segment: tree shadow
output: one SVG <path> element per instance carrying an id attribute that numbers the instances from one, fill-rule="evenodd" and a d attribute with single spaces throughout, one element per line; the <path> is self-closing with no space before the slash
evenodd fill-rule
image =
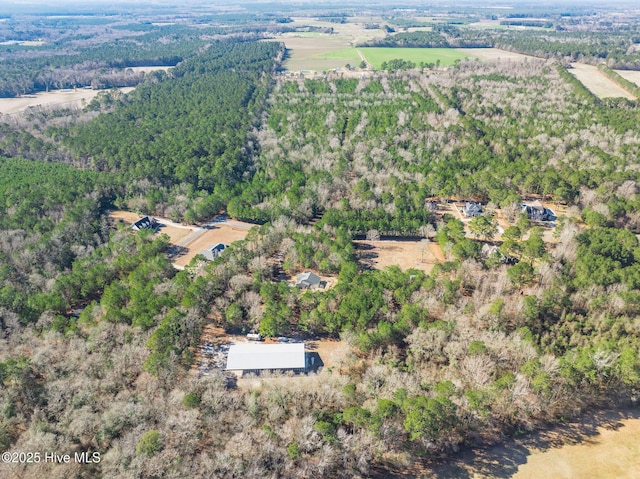
<path id="1" fill-rule="evenodd" d="M 422 460 L 417 461 L 405 471 L 384 475 L 388 478 L 425 477 L 436 479 L 469 479 L 477 477 L 488 477 L 500 479 L 511 478 L 518 470 L 520 466 L 526 464 L 530 455 L 569 445 L 598 444 L 599 429 L 617 430 L 623 427 L 623 420 L 640 418 L 640 409 L 621 407 L 617 409 L 587 411 L 581 417 L 534 432 L 524 434 L 506 439 L 503 443 L 485 447 L 472 447 L 464 449 L 439 462 Z"/>
<path id="2" fill-rule="evenodd" d="M 317 352 L 305 352 L 305 359 L 307 367 L 307 372 L 318 372 L 323 368 L 324 364 L 321 358 Z"/>
<path id="3" fill-rule="evenodd" d="M 186 255 L 189 251 L 188 249 L 182 246 L 175 245 L 173 246 L 167 250 L 167 255 L 171 260 L 175 260 L 180 257 Z"/>

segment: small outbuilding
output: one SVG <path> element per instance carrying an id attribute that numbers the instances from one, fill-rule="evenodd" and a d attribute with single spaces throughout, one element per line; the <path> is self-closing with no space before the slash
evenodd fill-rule
<path id="1" fill-rule="evenodd" d="M 304 272 L 297 275 L 296 278 L 296 287 L 303 289 L 310 288 L 318 288 L 321 284 L 321 278 L 317 275 L 311 272 Z"/>
<path id="2" fill-rule="evenodd" d="M 302 373 L 306 371 L 306 360 L 304 343 L 285 343 L 271 344 L 249 343 L 231 344 L 228 355 L 226 370 L 241 373 L 253 373 L 258 374 L 263 371 L 268 370 L 291 371 L 298 373 Z"/>
<path id="3" fill-rule="evenodd" d="M 207 248 L 201 251 L 200 254 L 204 256 L 207 260 L 212 261 L 221 255 L 222 251 L 228 247 L 221 243 L 215 245 Z"/>
<path id="4" fill-rule="evenodd" d="M 154 229 L 157 227 L 157 223 L 155 219 L 148 216 L 145 216 L 134 223 L 131 227 L 134 231 L 139 231 L 143 229 Z"/>

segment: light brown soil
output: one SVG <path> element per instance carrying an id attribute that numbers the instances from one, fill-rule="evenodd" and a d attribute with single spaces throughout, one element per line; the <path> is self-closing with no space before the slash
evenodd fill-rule
<path id="1" fill-rule="evenodd" d="M 166 219 L 155 217 L 160 226 L 158 232 L 169 236 L 171 244 L 175 246 L 172 257 L 176 266 L 182 267 L 188 264 L 194 256 L 207 247 L 220 243 L 228 245 L 235 241 L 244 239 L 251 228 L 255 225 L 234 220 L 206 225 L 202 228 L 198 226 L 176 224 Z M 116 221 L 122 221 L 128 224 L 132 224 L 143 216 L 139 214 L 125 211 L 111 211 L 108 216 Z"/>
<path id="2" fill-rule="evenodd" d="M 531 455 L 527 458 L 527 462 L 519 467 L 513 479 L 568 479 L 572 478 L 591 479 L 630 479 L 640 477 L 640 419 L 623 419 L 612 428 L 598 427 L 598 434 L 579 444 L 564 446 L 547 450 L 534 449 Z"/>
<path id="3" fill-rule="evenodd" d="M 14 114 L 25 110 L 29 107 L 36 106 L 65 108 L 72 107 L 83 107 L 83 100 L 88 103 L 103 90 L 78 89 L 71 91 L 57 91 L 43 92 L 16 98 L 0 98 L 0 113 L 7 114 Z M 131 87 L 119 88 L 123 93 L 127 93 L 135 89 Z"/>
<path id="4" fill-rule="evenodd" d="M 383 240 L 377 241 L 358 240 L 354 241 L 358 248 L 358 252 L 362 262 L 376 269 L 383 269 L 388 266 L 397 265 L 403 270 L 414 269 L 422 270 L 426 272 L 430 272 L 434 265 L 445 261 L 444 256 L 438 244 L 433 242 L 421 241 L 399 241 Z"/>
<path id="5" fill-rule="evenodd" d="M 349 345 L 344 341 L 324 339 L 320 340 L 312 340 L 306 342 L 306 351 L 317 352 L 323 363 L 325 372 L 329 368 L 333 369 L 337 372 L 339 372 L 350 350 Z"/>
<path id="6" fill-rule="evenodd" d="M 600 98 L 615 97 L 623 97 L 632 100 L 636 98 L 627 92 L 612 80 L 608 78 L 594 66 L 578 63 L 571 63 L 572 68 L 568 70 L 571 73 L 593 93 Z"/>
<path id="7" fill-rule="evenodd" d="M 614 70 L 620 75 L 627 80 L 632 82 L 636 84 L 636 85 L 640 87 L 640 71 L 628 70 Z"/>
<path id="8" fill-rule="evenodd" d="M 473 478 L 560 479 L 628 479 L 640 477 L 640 411 L 636 409 L 619 409 L 617 410 L 588 412 L 580 419 L 543 431 L 508 440 L 504 444 L 486 449 L 467 450 L 453 457 L 444 464 L 438 466 L 418 464 L 401 474 L 385 476 L 409 478 L 426 477 L 437 479 Z"/>
<path id="9" fill-rule="evenodd" d="M 235 241 L 244 239 L 247 235 L 250 228 L 255 226 L 247 223 L 245 227 L 223 224 L 212 225 L 210 230 L 207 230 L 192 240 L 181 246 L 188 250 L 175 259 L 175 265 L 184 266 L 188 264 L 194 256 L 207 247 L 221 243 L 228 245 Z"/>
<path id="10" fill-rule="evenodd" d="M 492 61 L 503 60 L 508 61 L 541 60 L 536 57 L 525 55 L 496 48 L 459 48 L 457 50 L 468 55 L 487 61 Z"/>
<path id="11" fill-rule="evenodd" d="M 160 226 L 158 230 L 159 233 L 168 235 L 172 244 L 177 244 L 190 234 L 192 230 L 187 227 L 180 227 L 164 224 L 161 219 L 158 219 Z M 139 214 L 123 211 L 113 211 L 108 214 L 111 218 L 117 221 L 122 221 L 130 225 L 144 216 Z"/>

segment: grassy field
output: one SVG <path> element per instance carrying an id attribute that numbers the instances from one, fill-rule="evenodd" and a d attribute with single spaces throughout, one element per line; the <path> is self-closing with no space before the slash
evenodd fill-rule
<path id="1" fill-rule="evenodd" d="M 640 71 L 626 70 L 614 70 L 624 78 L 636 84 L 636 85 L 640 86 Z"/>
<path id="2" fill-rule="evenodd" d="M 307 70 L 321 71 L 345 66 L 346 62 L 356 66 L 361 61 L 355 49 L 350 47 L 349 39 L 342 37 L 325 35 L 312 32 L 312 34 L 298 35 L 282 35 L 277 40 L 283 42 L 287 50 L 287 58 L 284 64 L 285 68 L 290 71 Z"/>
<path id="3" fill-rule="evenodd" d="M 420 62 L 431 63 L 435 63 L 438 59 L 441 65 L 446 66 L 451 65 L 457 60 L 463 59 L 470 56 L 455 49 L 427 48 L 376 48 L 370 47 L 359 49 L 366 58 L 369 63 L 377 69 L 381 68 L 382 63 L 394 59 L 400 59 L 414 62 L 417 66 Z"/>
<path id="4" fill-rule="evenodd" d="M 623 89 L 616 83 L 608 78 L 594 66 L 580 63 L 571 63 L 572 68 L 567 70 L 579 80 L 591 91 L 600 98 L 615 97 L 623 97 L 632 100 L 636 98 Z"/>

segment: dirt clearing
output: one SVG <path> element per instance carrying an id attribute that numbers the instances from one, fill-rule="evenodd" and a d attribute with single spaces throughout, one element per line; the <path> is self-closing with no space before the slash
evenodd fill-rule
<path id="1" fill-rule="evenodd" d="M 422 270 L 429 273 L 435 264 L 441 263 L 445 261 L 444 256 L 438 244 L 433 242 L 424 241 L 404 241 L 382 240 L 377 241 L 361 240 L 357 240 L 353 242 L 356 246 L 358 255 L 362 263 L 374 269 L 383 269 L 389 266 L 398 265 L 402 270 L 415 269 Z"/>
<path id="2" fill-rule="evenodd" d="M 205 248 L 221 243 L 228 245 L 235 241 L 244 239 L 254 224 L 220 218 L 215 219 L 201 226 L 193 225 L 182 225 L 163 218 L 154 217 L 159 225 L 158 232 L 169 236 L 170 242 L 173 246 L 170 255 L 174 265 L 182 268 L 189 263 L 193 257 L 200 253 Z M 144 216 L 136 213 L 125 211 L 112 211 L 108 214 L 113 220 L 130 225 Z"/>
<path id="3" fill-rule="evenodd" d="M 578 444 L 571 444 L 547 450 L 534 449 L 531 455 L 527 458 L 527 462 L 519 467 L 513 479 L 568 479 L 572 478 L 591 479 L 630 479 L 640 477 L 640 419 L 623 419 L 610 426 L 597 428 L 597 434 Z"/>
<path id="4" fill-rule="evenodd" d="M 219 224 L 207 226 L 204 231 L 196 230 L 182 241 L 177 244 L 180 248 L 180 252 L 174 257 L 174 264 L 180 266 L 185 266 L 190 262 L 192 258 L 205 248 L 221 243 L 228 245 L 236 241 L 244 239 L 247 235 L 250 228 L 255 225 L 249 224 L 234 225 L 232 224 L 221 223 Z"/>
<path id="5" fill-rule="evenodd" d="M 600 98 L 617 97 L 623 97 L 633 101 L 636 98 L 630 94 L 614 82 L 602 74 L 595 66 L 578 63 L 571 63 L 572 68 L 568 70 L 572 74 L 588 89 L 594 94 Z"/>
<path id="6" fill-rule="evenodd" d="M 455 49 L 472 57 L 475 57 L 487 61 L 495 61 L 502 60 L 511 61 L 540 60 L 539 58 L 499 49 L 497 48 L 460 48 Z"/>
<path id="7" fill-rule="evenodd" d="M 5 114 L 13 114 L 21 112 L 30 107 L 38 106 L 59 108 L 82 107 L 84 102 L 89 102 L 102 91 L 109 91 L 105 90 L 77 89 L 79 90 L 61 90 L 37 93 L 16 98 L 0 98 L 0 113 Z M 127 93 L 133 90 L 133 87 L 119 88 L 123 93 Z"/>
<path id="8" fill-rule="evenodd" d="M 627 80 L 632 82 L 636 84 L 636 85 L 640 87 L 640 71 L 628 70 L 614 70 L 620 75 Z"/>
<path id="9" fill-rule="evenodd" d="M 463 477 L 478 479 L 492 478 L 537 479 L 628 479 L 640 477 L 640 411 L 636 409 L 621 409 L 617 410 L 588 412 L 581 418 L 547 430 L 525 435 L 516 439 L 509 439 L 504 444 L 485 449 L 466 450 L 440 466 L 417 464 L 405 475 L 392 477 L 427 477 L 437 479 L 451 479 Z"/>

